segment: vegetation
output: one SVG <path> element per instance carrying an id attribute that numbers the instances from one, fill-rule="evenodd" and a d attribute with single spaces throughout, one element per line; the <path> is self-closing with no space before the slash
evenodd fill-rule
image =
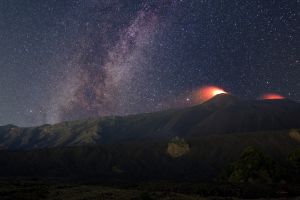
<path id="1" fill-rule="evenodd" d="M 300 134 L 299 130 L 295 129 L 291 129 L 293 130 L 290 130 L 289 135 L 292 139 L 298 142 L 300 142 Z"/>
<path id="2" fill-rule="evenodd" d="M 298 149 L 294 150 L 288 155 L 287 160 L 280 162 L 281 163 L 276 162 L 268 156 L 267 156 L 261 151 L 256 148 L 252 147 L 248 147 L 243 153 L 239 159 L 231 164 L 225 171 L 221 176 L 221 179 L 229 182 L 236 183 L 246 183 L 244 182 L 253 183 L 261 183 L 265 184 L 276 183 L 300 183 L 300 150 Z"/>
<path id="3" fill-rule="evenodd" d="M 239 160 L 235 161 L 230 167 L 230 168 L 227 173 L 227 177 L 229 182 L 238 183 L 248 182 L 271 183 L 273 182 L 277 167 L 274 161 L 263 153 L 254 147 L 250 147 L 252 146 L 246 148 Z"/>
<path id="4" fill-rule="evenodd" d="M 9 180 L 0 181 L 0 197 L 6 199 L 138 199 L 199 199 L 199 196 L 222 196 L 256 198 L 261 197 L 294 196 L 300 195 L 299 183 L 300 179 L 299 160 L 299 130 L 292 129 L 299 125 L 300 104 L 288 100 L 276 101 L 260 101 L 242 102 L 227 95 L 214 98 L 209 102 L 189 108 L 128 116 L 124 117 L 108 117 L 78 121 L 66 122 L 54 125 L 45 125 L 38 127 L 22 128 L 11 125 L 0 127 L 0 177 L 11 177 Z M 54 184 L 49 180 L 39 181 L 15 180 L 12 177 L 58 177 L 63 178 Z M 220 174 L 227 166 L 221 181 L 215 181 Z M 85 183 L 72 183 L 68 180 L 81 180 Z M 288 129 L 282 131 L 283 126 Z M 165 180 L 169 183 L 160 183 Z"/>
<path id="5" fill-rule="evenodd" d="M 286 165 L 285 164 L 286 169 L 286 173 L 287 179 L 289 182 L 298 183 L 300 180 L 300 148 L 297 149 L 291 152 L 288 156 L 288 161 Z"/>
<path id="6" fill-rule="evenodd" d="M 300 166 L 300 148 L 297 149 L 289 154 L 288 159 L 289 161 L 294 162 L 296 163 L 294 164 L 299 164 Z"/>
<path id="7" fill-rule="evenodd" d="M 24 178 L 15 177 L 11 178 L 0 178 L 0 194 L 1 200 L 60 200 L 120 200 L 118 199 L 127 200 L 189 200 L 224 199 L 265 198 L 271 199 L 277 197 L 293 197 L 299 195 L 300 185 L 272 184 L 274 185 L 241 184 L 237 185 L 225 183 L 210 183 L 188 182 L 171 182 L 149 181 L 146 183 L 141 182 L 129 183 L 107 183 L 85 182 L 81 181 L 52 178 Z"/>
<path id="8" fill-rule="evenodd" d="M 171 140 L 168 144 L 167 151 L 167 155 L 168 153 L 171 157 L 176 158 L 180 157 L 184 155 L 190 151 L 190 147 L 188 143 L 182 138 L 180 138 L 177 136 L 172 139 Z"/>

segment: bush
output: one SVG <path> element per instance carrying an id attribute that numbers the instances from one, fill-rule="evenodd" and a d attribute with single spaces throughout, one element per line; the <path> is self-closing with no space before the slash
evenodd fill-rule
<path id="1" fill-rule="evenodd" d="M 273 182 L 277 173 L 278 168 L 273 160 L 257 149 L 253 147 L 247 147 L 242 154 L 239 160 L 231 164 L 225 175 L 225 177 L 228 181 L 233 183 L 252 182 L 269 183 Z"/>
<path id="2" fill-rule="evenodd" d="M 171 140 L 168 144 L 167 150 L 167 154 L 174 158 L 180 157 L 184 155 L 189 152 L 190 148 L 188 143 L 185 140 L 178 137 L 176 137 L 172 139 Z"/>
<path id="3" fill-rule="evenodd" d="M 288 157 L 288 160 L 296 163 L 300 164 L 300 148 L 290 153 Z"/>

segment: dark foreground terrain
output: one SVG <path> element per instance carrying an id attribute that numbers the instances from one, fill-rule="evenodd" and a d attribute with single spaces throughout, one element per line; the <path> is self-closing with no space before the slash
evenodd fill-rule
<path id="1" fill-rule="evenodd" d="M 219 95 L 204 103 L 188 108 L 121 117 L 108 117 L 26 128 L 9 125 L 0 127 L 0 194 L 0 199 L 106 199 L 186 199 L 263 198 L 295 198 L 300 195 L 300 103 L 289 100 L 242 100 L 229 95 Z"/>
<path id="2" fill-rule="evenodd" d="M 0 194 L 1 200 L 40 200 L 44 199 L 67 200 L 117 200 L 121 199 L 128 200 L 180 200 L 215 199 L 213 200 L 234 199 L 260 199 L 264 198 L 271 199 L 300 199 L 296 197 L 299 195 L 300 185 L 274 184 L 267 185 L 263 184 L 224 184 L 207 183 L 183 182 L 151 182 L 129 183 L 107 184 L 81 182 L 68 180 L 39 178 L 11 178 L 0 178 Z"/>

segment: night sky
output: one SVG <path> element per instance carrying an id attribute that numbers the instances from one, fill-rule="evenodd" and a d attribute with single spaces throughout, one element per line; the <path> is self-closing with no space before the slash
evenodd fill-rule
<path id="1" fill-rule="evenodd" d="M 273 92 L 295 100 L 300 100 L 300 68 L 299 31 L 300 23 L 297 19 L 299 0 L 142 0 L 51 0 L 47 1 L 35 0 L 0 0 L 0 125 L 12 123 L 21 126 L 28 126 L 109 115 L 126 115 L 135 113 L 148 112 L 189 105 L 194 93 L 201 87 L 207 85 L 215 85 L 239 97 L 255 99 L 266 93 Z"/>

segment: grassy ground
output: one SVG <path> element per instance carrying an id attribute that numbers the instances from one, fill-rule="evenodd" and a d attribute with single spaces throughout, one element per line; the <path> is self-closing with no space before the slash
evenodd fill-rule
<path id="1" fill-rule="evenodd" d="M 179 200 L 184 199 L 189 200 L 204 199 L 242 199 L 244 198 L 240 195 L 246 192 L 255 193 L 253 190 L 260 192 L 264 190 L 271 192 L 269 187 L 263 188 L 259 186 L 256 186 L 257 188 L 246 186 L 247 190 L 229 185 L 218 186 L 216 185 L 212 186 L 190 183 L 177 183 L 157 182 L 125 185 L 123 184 L 117 186 L 98 184 L 77 183 L 68 181 L 68 182 L 56 179 L 10 178 L 0 178 L 0 199 L 3 200 L 53 200 L 124 200 Z M 271 188 L 275 192 L 282 192 L 279 186 L 278 188 Z M 283 196 L 279 199 L 286 199 L 283 194 L 277 194 Z M 272 195 L 267 198 L 272 200 Z M 297 197 L 291 197 L 291 199 L 297 199 Z M 295 190 L 300 189 L 299 188 L 292 188 Z M 226 191 L 230 195 L 226 196 Z"/>
<path id="2" fill-rule="evenodd" d="M 122 200 L 120 199 L 129 200 L 137 200 L 172 199 L 176 200 L 183 199 L 191 200 L 198 199 L 202 199 L 194 195 L 186 195 L 177 193 L 169 192 L 150 191 L 142 190 L 139 188 L 121 188 L 109 186 L 97 185 L 82 184 L 68 183 L 61 182 L 57 180 L 37 179 L 19 179 L 21 178 L 14 179 L 10 178 L 0 179 L 0 200 L 45 200 L 49 199 L 58 200 Z"/>

